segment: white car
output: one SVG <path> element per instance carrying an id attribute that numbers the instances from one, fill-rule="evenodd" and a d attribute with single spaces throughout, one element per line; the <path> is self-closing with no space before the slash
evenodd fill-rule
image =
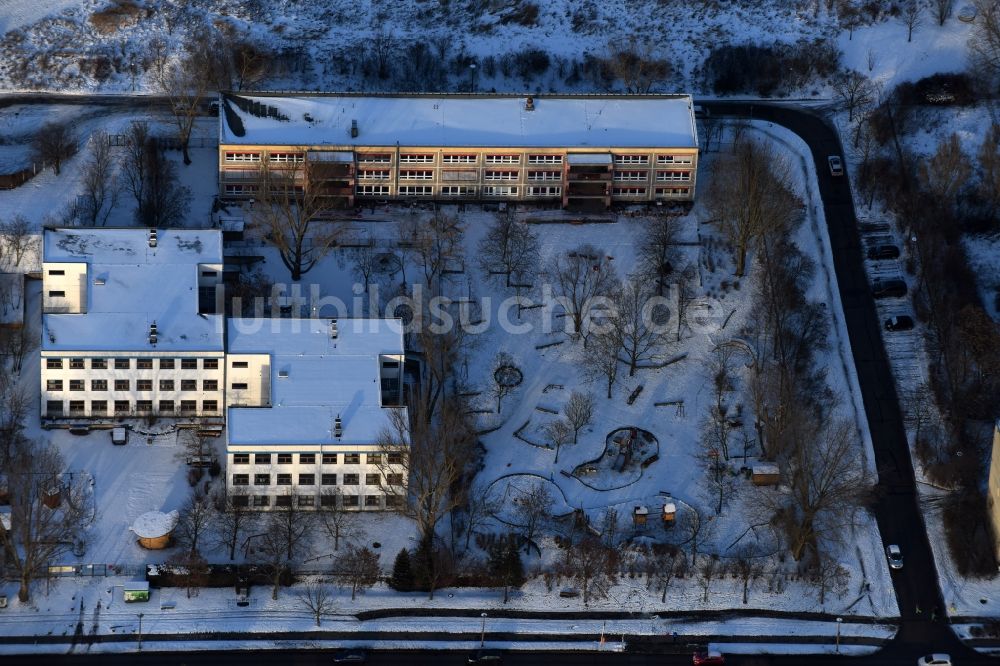
<path id="1" fill-rule="evenodd" d="M 900 547 L 897 545 L 893 544 L 886 547 L 887 558 L 890 568 L 897 570 L 903 568 L 903 558 Z"/>
<path id="2" fill-rule="evenodd" d="M 841 157 L 836 155 L 828 156 L 828 164 L 832 176 L 838 177 L 843 175 L 844 171 Z"/>
<path id="3" fill-rule="evenodd" d="M 937 653 L 926 655 L 920 658 L 917 663 L 918 666 L 953 666 L 949 654 Z"/>

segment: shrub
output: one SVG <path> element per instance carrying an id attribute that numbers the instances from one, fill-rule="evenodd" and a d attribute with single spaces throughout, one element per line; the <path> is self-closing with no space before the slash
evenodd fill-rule
<path id="1" fill-rule="evenodd" d="M 510 11 L 501 16 L 500 21 L 501 24 L 513 23 L 524 26 L 529 27 L 537 25 L 537 21 L 539 14 L 539 6 L 533 2 L 525 2 L 514 6 Z"/>
<path id="2" fill-rule="evenodd" d="M 102 10 L 95 12 L 90 16 L 89 21 L 96 31 L 101 34 L 111 34 L 124 27 L 136 24 L 145 12 L 139 6 L 129 0 L 117 0 L 114 4 Z"/>
<path id="3" fill-rule="evenodd" d="M 828 77 L 838 70 L 839 64 L 839 51 L 831 44 L 822 40 L 792 44 L 774 43 L 770 45 L 747 43 L 734 45 L 724 44 L 713 49 L 706 60 L 705 65 L 706 78 L 716 94 L 745 93 L 755 93 L 765 97 L 785 93 L 805 85 L 820 77 Z"/>

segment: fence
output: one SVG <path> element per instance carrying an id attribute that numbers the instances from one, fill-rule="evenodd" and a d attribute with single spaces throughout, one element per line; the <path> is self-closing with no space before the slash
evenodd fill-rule
<path id="1" fill-rule="evenodd" d="M 22 185 L 35 176 L 36 170 L 33 168 L 26 168 L 16 172 L 8 174 L 0 174 L 0 189 L 13 189 Z"/>
<path id="2" fill-rule="evenodd" d="M 141 576 L 145 576 L 145 564 L 102 564 L 93 563 L 89 564 L 48 565 L 48 577 L 70 577 Z"/>
<path id="3" fill-rule="evenodd" d="M 218 139 L 215 137 L 190 137 L 188 143 L 188 148 L 213 148 L 218 146 Z M 162 148 L 170 150 L 181 150 L 181 142 L 177 137 L 171 136 L 157 136 L 154 137 Z M 108 134 L 108 144 L 113 147 L 123 147 L 127 145 L 127 134 Z"/>

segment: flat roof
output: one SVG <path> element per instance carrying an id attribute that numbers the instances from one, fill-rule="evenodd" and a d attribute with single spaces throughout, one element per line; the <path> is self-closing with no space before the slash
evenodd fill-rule
<path id="1" fill-rule="evenodd" d="M 46 228 L 43 235 L 45 262 L 87 263 L 87 301 L 85 313 L 48 313 L 43 315 L 42 350 L 47 351 L 138 351 L 159 352 L 182 351 L 222 351 L 224 342 L 223 316 L 219 314 L 199 314 L 198 264 L 221 264 L 223 260 L 221 231 L 215 230 L 192 230 L 180 229 L 158 230 L 156 248 L 149 247 L 149 230 L 145 228 L 58 229 Z M 157 325 L 158 341 L 155 346 L 149 344 L 149 327 L 154 321 Z"/>
<path id="2" fill-rule="evenodd" d="M 256 319 L 234 318 L 228 321 L 229 354 L 271 354 L 270 377 L 271 407 L 232 407 L 228 409 L 227 434 L 229 445 L 318 445 L 343 446 L 375 444 L 382 430 L 390 425 L 389 409 L 381 407 L 380 355 L 403 355 L 402 325 L 398 319 L 337 319 L 337 338 L 331 337 L 331 319 Z M 342 423 L 342 438 L 334 437 L 334 421 L 339 415 Z"/>
<path id="3" fill-rule="evenodd" d="M 698 144 L 691 96 L 687 95 L 610 96 L 533 96 L 534 110 L 525 111 L 525 95 L 389 95 L 311 94 L 303 93 L 275 94 L 254 92 L 226 94 L 228 110 L 220 114 L 220 143 L 238 145 L 277 145 L 349 147 L 363 146 L 520 147 L 528 148 L 641 147 L 696 148 Z M 352 122 L 357 121 L 358 137 L 351 137 Z M 267 106 L 277 111 L 270 117 Z M 263 111 L 252 112 L 262 105 Z"/>

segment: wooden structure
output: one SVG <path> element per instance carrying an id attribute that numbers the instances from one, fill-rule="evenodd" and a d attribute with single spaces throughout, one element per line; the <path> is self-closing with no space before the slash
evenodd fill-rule
<path id="1" fill-rule="evenodd" d="M 172 532 L 178 520 L 178 512 L 163 513 L 159 511 L 150 511 L 138 517 L 131 528 L 138 538 L 139 545 L 146 549 L 155 550 L 166 548 L 170 543 Z"/>
<path id="2" fill-rule="evenodd" d="M 669 502 L 664 505 L 662 511 L 662 521 L 665 527 L 671 527 L 675 524 L 676 514 L 676 504 Z"/>
<path id="3" fill-rule="evenodd" d="M 780 481 L 780 474 L 778 466 L 773 463 L 758 463 L 752 466 L 751 479 L 753 484 L 759 486 L 770 486 L 777 485 Z"/>
<path id="4" fill-rule="evenodd" d="M 639 505 L 634 507 L 633 512 L 633 524 L 637 527 L 641 527 L 646 525 L 649 511 L 646 506 Z"/>

